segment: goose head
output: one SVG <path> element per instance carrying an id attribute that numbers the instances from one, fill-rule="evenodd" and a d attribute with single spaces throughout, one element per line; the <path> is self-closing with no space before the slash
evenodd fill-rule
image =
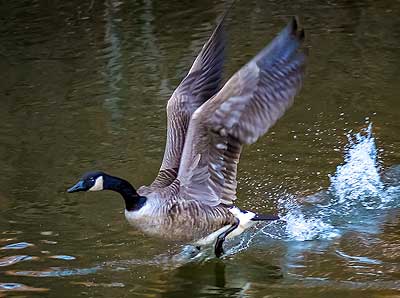
<path id="1" fill-rule="evenodd" d="M 114 191 L 120 194 L 123 198 L 126 206 L 126 210 L 130 211 L 134 211 L 139 209 L 144 206 L 144 205 L 147 200 L 147 198 L 139 195 L 136 191 L 134 187 L 127 181 L 123 179 L 118 177 L 112 176 L 101 171 L 95 171 L 93 172 L 89 172 L 83 175 L 81 179 L 73 186 L 66 191 L 69 193 L 79 192 L 82 191 L 94 191 L 109 190 Z"/>
<path id="2" fill-rule="evenodd" d="M 66 191 L 69 193 L 77 192 L 82 191 L 98 191 L 106 189 L 110 189 L 108 183 L 104 183 L 110 180 L 111 176 L 103 172 L 99 171 L 95 171 L 93 172 L 89 172 L 83 175 L 81 179 L 73 186 Z"/>

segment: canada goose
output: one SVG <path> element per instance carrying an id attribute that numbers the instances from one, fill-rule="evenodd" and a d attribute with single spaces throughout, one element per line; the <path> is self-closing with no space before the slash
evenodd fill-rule
<path id="1" fill-rule="evenodd" d="M 171 96 L 167 105 L 167 136 L 165 153 L 158 176 L 150 186 L 142 186 L 137 190 L 126 180 L 99 171 L 86 173 L 79 182 L 67 192 L 112 190 L 120 193 L 125 201 L 125 216 L 128 222 L 146 234 L 176 241 L 189 241 L 201 246 L 215 242 L 215 253 L 218 258 L 223 252 L 222 245 L 225 239 L 238 235 L 257 221 L 280 219 L 274 215 L 262 215 L 240 209 L 233 205 L 236 198 L 236 174 L 242 145 L 253 143 L 269 129 L 284 113 L 292 103 L 295 96 L 301 88 L 304 72 L 306 56 L 300 48 L 304 37 L 304 30 L 300 30 L 294 17 L 274 40 L 254 58 L 231 77 L 223 87 L 219 89 L 221 78 L 225 44 L 224 19 L 220 21 L 213 33 L 195 60 L 189 72 Z"/>

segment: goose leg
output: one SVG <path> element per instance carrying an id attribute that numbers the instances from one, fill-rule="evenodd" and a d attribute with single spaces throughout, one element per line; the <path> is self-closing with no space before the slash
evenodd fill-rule
<path id="1" fill-rule="evenodd" d="M 224 232 L 219 235 L 218 236 L 215 245 L 215 254 L 219 259 L 224 252 L 223 248 L 223 244 L 225 240 L 226 237 L 239 226 L 239 220 L 235 220 L 237 221 L 228 229 Z"/>

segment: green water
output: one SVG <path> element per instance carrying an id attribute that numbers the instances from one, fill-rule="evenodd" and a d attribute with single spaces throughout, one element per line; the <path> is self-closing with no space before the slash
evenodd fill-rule
<path id="1" fill-rule="evenodd" d="M 179 264 L 170 260 L 182 250 L 180 246 L 156 241 L 133 230 L 124 220 L 123 201 L 113 193 L 70 195 L 65 192 L 85 170 L 99 169 L 127 178 L 136 186 L 150 183 L 158 171 L 163 154 L 166 130 L 165 106 L 168 98 L 188 70 L 192 61 L 214 27 L 217 18 L 228 4 L 220 1 L 94 1 L 9 1 L 0 3 L 0 120 L 0 297 L 325 297 L 397 297 L 400 293 L 400 225 L 398 209 L 388 211 L 379 223 L 378 233 L 351 231 L 331 240 L 298 241 L 285 239 L 259 239 L 243 250 L 223 259 Z M 343 160 L 347 131 L 364 128 L 366 118 L 373 122 L 382 168 L 400 163 L 400 67 L 400 1 L 305 1 L 237 1 L 228 16 L 229 52 L 226 62 L 226 78 L 257 53 L 285 24 L 290 15 L 299 15 L 306 30 L 306 43 L 310 53 L 305 85 L 294 105 L 269 133 L 255 144 L 245 148 L 239 168 L 238 206 L 266 212 L 276 212 L 278 200 L 283 192 L 300 197 L 315 193 L 329 186 L 329 176 Z M 366 261 L 354 259 L 350 256 L 366 257 Z"/>

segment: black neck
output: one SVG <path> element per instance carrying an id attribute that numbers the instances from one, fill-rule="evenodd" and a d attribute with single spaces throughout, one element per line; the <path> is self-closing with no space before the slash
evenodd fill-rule
<path id="1" fill-rule="evenodd" d="M 128 211 L 132 211 L 139 210 L 145 203 L 147 199 L 139 195 L 131 184 L 127 181 L 123 179 L 116 177 L 112 176 L 104 177 L 104 189 L 115 191 L 121 194 L 125 202 L 127 212 Z"/>

